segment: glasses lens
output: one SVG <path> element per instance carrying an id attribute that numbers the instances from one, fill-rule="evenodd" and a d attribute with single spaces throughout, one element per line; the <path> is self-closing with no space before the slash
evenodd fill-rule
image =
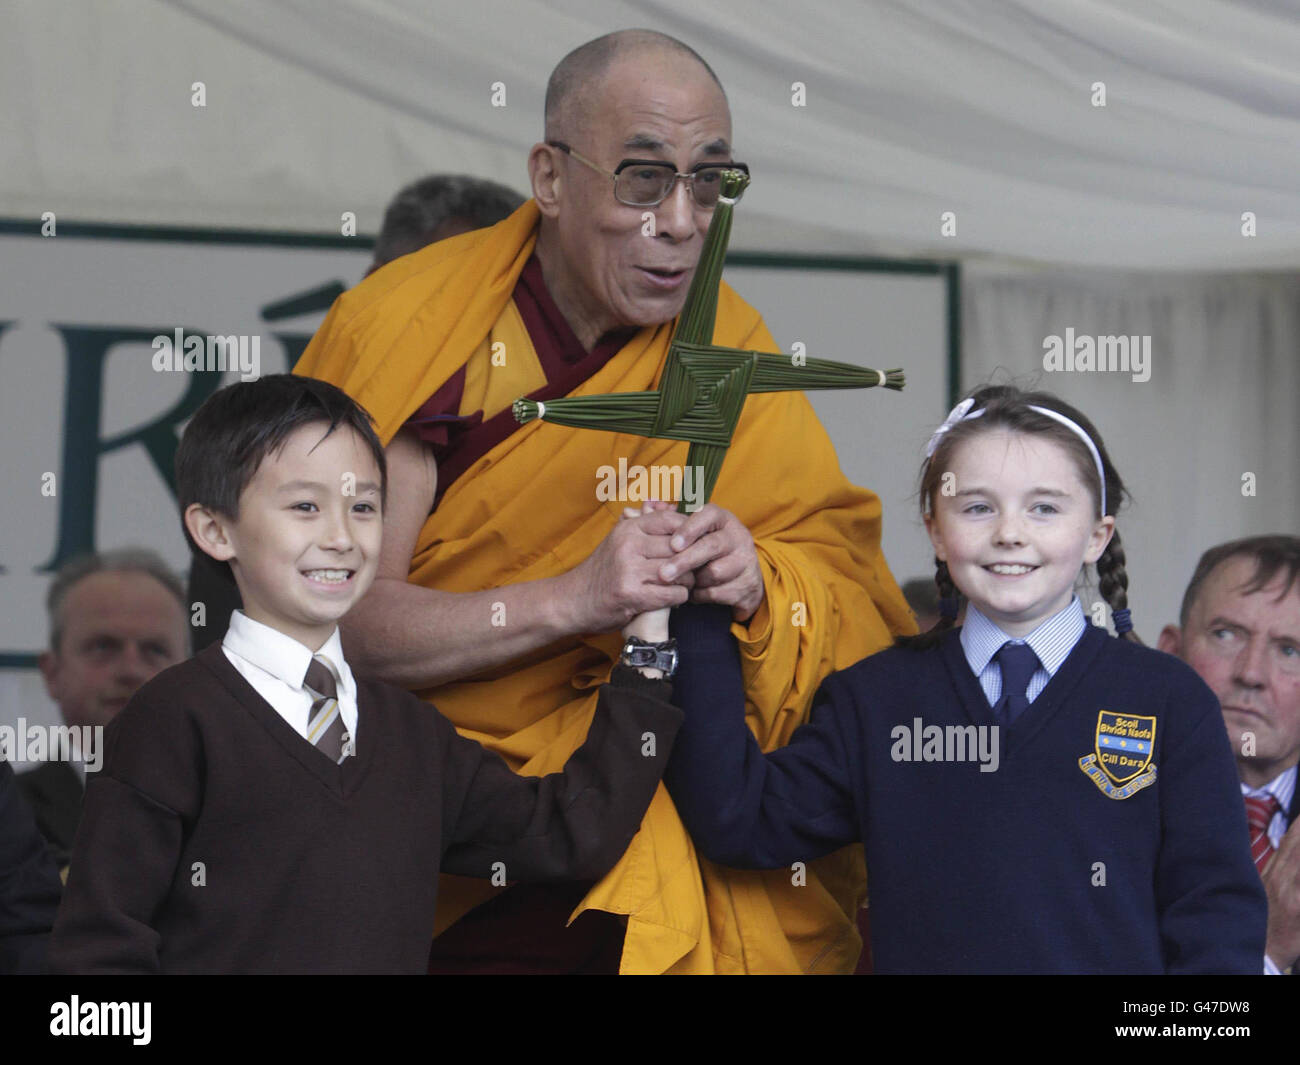
<path id="1" fill-rule="evenodd" d="M 700 206 L 710 208 L 716 206 L 720 194 L 721 178 L 722 172 L 727 168 L 723 166 L 705 166 L 694 171 L 694 178 L 692 184 L 695 200 Z"/>
<path id="2" fill-rule="evenodd" d="M 636 206 L 655 206 L 665 198 L 675 178 L 675 168 L 669 165 L 638 164 L 624 169 L 618 173 L 615 191 L 618 199 L 625 204 Z"/>

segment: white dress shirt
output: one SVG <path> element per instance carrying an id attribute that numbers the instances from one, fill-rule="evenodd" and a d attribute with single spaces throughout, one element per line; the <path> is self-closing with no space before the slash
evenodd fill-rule
<path id="1" fill-rule="evenodd" d="M 235 668 L 296 732 L 306 740 L 309 711 L 315 698 L 302 686 L 313 655 L 326 659 L 335 675 L 339 708 L 343 723 L 355 746 L 358 741 L 358 712 L 355 680 L 344 659 L 337 627 L 316 653 L 292 638 L 235 610 L 222 645 L 223 652 Z"/>

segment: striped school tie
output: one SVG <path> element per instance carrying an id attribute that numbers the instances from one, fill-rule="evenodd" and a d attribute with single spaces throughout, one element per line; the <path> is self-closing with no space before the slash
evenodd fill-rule
<path id="1" fill-rule="evenodd" d="M 1281 809 L 1280 804 L 1274 796 L 1270 795 L 1265 798 L 1244 797 L 1247 813 L 1252 857 L 1261 876 L 1275 850 L 1268 835 L 1268 827 L 1274 817 Z"/>
<path id="2" fill-rule="evenodd" d="M 335 676 L 327 660 L 315 655 L 307 670 L 303 686 L 314 699 L 309 712 L 307 739 L 335 764 L 341 763 L 347 753 L 351 753 L 351 745 L 339 709 Z"/>

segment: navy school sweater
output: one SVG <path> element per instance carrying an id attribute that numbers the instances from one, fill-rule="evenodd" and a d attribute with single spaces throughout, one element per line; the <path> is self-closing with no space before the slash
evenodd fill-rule
<path id="1" fill-rule="evenodd" d="M 764 756 L 746 725 L 740 661 L 725 608 L 689 606 L 673 611 L 681 658 L 674 696 L 687 714 L 664 779 L 699 851 L 712 861 L 738 868 L 777 868 L 815 859 L 851 842 L 864 842 L 868 867 L 873 959 L 879 973 L 1262 973 L 1267 913 L 1265 894 L 1249 853 L 1245 816 L 1236 771 L 1217 700 L 1190 668 L 1170 655 L 1115 639 L 1091 625 L 1044 690 L 1012 727 L 993 733 L 993 713 L 953 631 L 933 650 L 888 649 L 826 678 L 815 698 L 811 718 L 784 747 Z"/>

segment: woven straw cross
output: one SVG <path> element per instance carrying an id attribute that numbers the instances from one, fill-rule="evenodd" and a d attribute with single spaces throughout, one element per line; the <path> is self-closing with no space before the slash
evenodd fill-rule
<path id="1" fill-rule="evenodd" d="M 515 418 L 522 424 L 535 419 L 572 427 L 594 429 L 690 442 L 687 465 L 704 469 L 703 502 L 709 500 L 748 394 L 777 391 L 882 387 L 901 391 L 905 379 L 902 369 L 883 371 L 822 359 L 805 359 L 797 363 L 791 357 L 719 346 L 712 343 L 721 273 L 730 235 L 733 206 L 750 179 L 742 170 L 723 171 L 720 195 L 656 391 L 559 398 L 544 403 L 521 398 L 512 405 Z M 683 499 L 678 508 L 685 513 L 688 504 Z"/>

